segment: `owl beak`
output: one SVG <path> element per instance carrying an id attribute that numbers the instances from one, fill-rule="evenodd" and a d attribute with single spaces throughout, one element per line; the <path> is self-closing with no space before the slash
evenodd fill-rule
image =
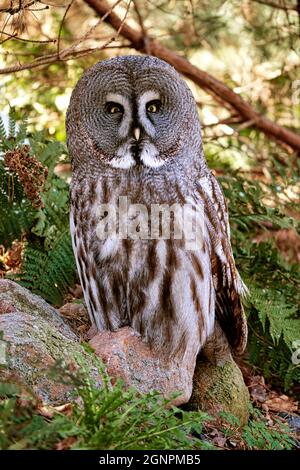
<path id="1" fill-rule="evenodd" d="M 137 140 L 135 141 L 139 141 L 141 132 L 140 129 L 141 128 L 135 128 L 133 132 L 134 136 L 134 138 Z"/>

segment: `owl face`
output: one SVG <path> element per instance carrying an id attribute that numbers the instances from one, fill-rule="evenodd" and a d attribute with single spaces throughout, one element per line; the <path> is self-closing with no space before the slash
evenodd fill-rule
<path id="1" fill-rule="evenodd" d="M 98 152 L 99 159 L 104 163 L 112 167 L 127 170 L 131 168 L 143 166 L 153 168 L 159 168 L 178 153 L 186 137 L 186 127 L 190 120 L 191 115 L 195 116 L 196 110 L 194 100 L 189 89 L 174 69 L 164 62 L 152 57 L 128 56 L 100 62 L 86 73 L 75 89 L 75 100 L 73 96 L 70 107 L 76 107 L 79 124 Z"/>

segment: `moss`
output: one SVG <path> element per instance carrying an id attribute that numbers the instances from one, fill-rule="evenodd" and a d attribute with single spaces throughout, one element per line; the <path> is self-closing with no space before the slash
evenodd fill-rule
<path id="1" fill-rule="evenodd" d="M 228 361 L 222 366 L 216 366 L 205 360 L 202 360 L 197 362 L 193 380 L 193 390 L 191 398 L 188 405 L 189 409 L 194 410 L 201 410 L 206 411 L 216 417 L 220 411 L 228 412 L 236 416 L 239 419 L 241 427 L 247 423 L 249 416 L 248 412 L 249 404 L 249 393 L 244 381 L 240 370 L 234 361 Z"/>
<path id="2" fill-rule="evenodd" d="M 63 361 L 64 367 L 68 367 L 81 369 L 81 361 L 89 366 L 97 384 L 101 384 L 101 378 L 97 369 L 97 362 L 95 356 L 87 353 L 78 341 L 73 341 L 66 337 L 51 324 L 41 317 L 28 315 L 22 312 L 15 312 L 1 315 L 1 326 L 4 332 L 4 336 L 8 342 L 7 367 L 0 370 L 0 381 L 7 381 L 11 375 L 18 378 L 18 382 L 25 384 L 33 389 L 36 394 L 45 401 L 49 403 L 59 404 L 69 400 L 74 387 L 65 384 L 63 374 L 54 378 L 50 371 L 57 361 Z"/>

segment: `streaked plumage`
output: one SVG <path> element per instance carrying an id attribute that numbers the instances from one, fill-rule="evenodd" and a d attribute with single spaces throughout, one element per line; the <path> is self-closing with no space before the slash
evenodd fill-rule
<path id="1" fill-rule="evenodd" d="M 243 352 L 247 337 L 247 328 L 240 297 L 246 291 L 236 269 L 230 243 L 230 233 L 226 203 L 220 186 L 207 166 L 202 150 L 200 127 L 194 98 L 186 85 L 174 69 L 164 62 L 152 57 L 128 56 L 100 62 L 85 73 L 77 85 L 72 95 L 67 117 L 68 146 L 72 157 L 73 176 L 71 186 L 71 231 L 75 256 L 88 310 L 92 321 L 99 330 L 108 329 L 115 330 L 128 324 L 139 332 L 148 343 L 168 355 L 192 353 L 195 358 L 210 336 L 216 344 L 216 356 L 220 356 L 225 335 L 234 353 Z M 186 250 L 185 239 L 147 240 L 118 239 L 113 237 L 100 241 L 96 234 L 99 215 L 96 208 L 105 203 L 117 204 L 119 196 L 127 196 L 132 204 L 142 204 L 150 210 L 151 204 L 189 204 L 203 215 L 203 241 L 194 251 Z M 141 138 L 136 142 L 135 133 L 138 127 Z M 216 334 L 212 337 L 217 321 L 220 327 L 216 327 Z M 210 346 L 208 355 L 214 360 Z M 116 103 L 116 109 L 109 103 Z"/>

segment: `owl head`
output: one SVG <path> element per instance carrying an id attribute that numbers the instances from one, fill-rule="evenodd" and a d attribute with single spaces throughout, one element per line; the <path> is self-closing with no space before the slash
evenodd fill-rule
<path id="1" fill-rule="evenodd" d="M 180 159 L 186 154 L 200 153 L 201 143 L 200 127 L 194 98 L 190 90 L 175 69 L 163 61 L 151 56 L 123 56 L 99 62 L 85 72 L 73 91 L 67 115 L 67 127 L 68 145 L 73 161 L 73 167 L 80 163 L 88 164 L 91 158 L 96 165 L 104 164 L 124 171 L 135 168 L 148 168 L 157 169 L 164 166 L 169 159 Z"/>

